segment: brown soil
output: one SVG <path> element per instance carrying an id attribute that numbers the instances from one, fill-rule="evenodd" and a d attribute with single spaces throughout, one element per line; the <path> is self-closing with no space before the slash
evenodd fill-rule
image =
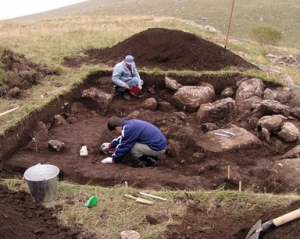
<path id="1" fill-rule="evenodd" d="M 83 184 L 89 183 L 108 187 L 127 182 L 129 186 L 144 189 L 195 190 L 202 189 L 207 190 L 220 188 L 238 190 L 240 180 L 243 190 L 250 189 L 257 192 L 280 193 L 294 192 L 298 190 L 290 181 L 285 181 L 273 172 L 272 168 L 279 155 L 294 145 L 281 143 L 274 151 L 276 142 L 268 147 L 249 148 L 228 152 L 216 153 L 203 151 L 196 143 L 205 132 L 198 124 L 195 113 L 185 112 L 186 118 L 182 120 L 175 107 L 159 105 L 157 110 L 142 109 L 141 104 L 149 97 L 155 98 L 157 102 L 170 101 L 173 93 L 165 88 L 163 76 L 142 75 L 145 85 L 139 97 L 126 101 L 119 95 L 115 95 L 106 113 L 101 115 L 97 102 L 81 97 L 81 92 L 91 87 L 96 87 L 108 93 L 114 93 L 110 79 L 110 73 L 93 73 L 71 96 L 60 101 L 60 114 L 67 122 L 56 126 L 52 117 L 44 122 L 48 128 L 47 137 L 38 139 L 34 145 L 32 139 L 6 158 L 0 177 L 21 177 L 26 169 L 38 163 L 49 163 L 57 166 L 61 169 L 60 179 Z M 205 70 L 212 71 L 230 67 L 241 69 L 257 68 L 231 52 L 205 40 L 184 32 L 162 29 L 148 29 L 109 49 L 92 49 L 86 52 L 86 57 L 65 60 L 64 65 L 71 67 L 78 67 L 82 64 L 105 64 L 112 66 L 128 54 L 134 54 L 138 68 L 159 68 L 165 70 L 178 70 L 187 69 L 200 71 Z M 107 119 L 112 116 L 127 116 L 135 111 L 139 111 L 137 118 L 151 122 L 161 129 L 168 141 L 177 141 L 180 149 L 175 156 L 167 152 L 160 160 L 157 167 L 145 168 L 136 168 L 137 161 L 128 156 L 119 164 L 107 165 L 100 163 L 107 155 L 100 151 L 101 143 L 111 141 L 115 135 L 107 130 Z M 212 216 L 208 217 L 205 211 L 198 208 L 198 203 L 190 204 L 186 215 L 182 219 L 182 225 L 172 225 L 160 238 L 244 238 L 251 227 L 258 219 L 266 221 L 299 207 L 299 202 L 288 207 L 268 213 L 261 207 L 250 219 L 238 218 L 223 211 L 221 206 L 216 208 Z M 19 197 L 19 193 L 11 193 L 18 196 L 1 204 L 1 212 L 5 212 L 0 220 L 3 238 L 19 238 L 16 234 L 25 235 L 27 224 L 10 224 L 5 215 L 15 213 L 15 203 L 25 203 L 21 212 L 24 219 L 28 218 L 27 210 L 46 211 L 33 203 L 27 195 Z M 195 79 L 180 77 L 178 81 L 184 85 L 197 85 L 206 80 L 213 84 L 219 94 L 226 85 L 234 86 L 242 77 L 236 75 L 223 79 Z M 300 222 L 296 221 L 267 232 L 263 238 L 300 238 L 298 229 Z M 50 219 L 43 222 L 35 216 L 30 218 L 34 227 L 27 230 L 39 233 L 41 226 L 45 228 L 52 224 Z M 65 142 L 65 149 L 58 152 L 47 147 L 49 139 Z M 43 237 L 27 234 L 26 238 L 53 238 L 53 229 L 42 231 Z M 87 157 L 79 157 L 79 151 L 82 145 L 87 145 L 89 154 Z M 37 129 L 32 128 L 28 134 L 28 140 L 34 136 Z M 230 165 L 232 178 L 227 179 L 228 165 Z M 240 119 L 234 124 L 243 125 L 247 119 Z M 1 192 L 9 197 L 10 193 L 2 187 Z M 221 128 L 226 126 L 221 122 L 217 125 Z M 65 230 L 56 229 L 58 234 Z M 73 230 L 67 229 L 66 233 Z M 251 132 L 256 134 L 255 129 Z"/>
<path id="2" fill-rule="evenodd" d="M 63 239 L 67 238 L 72 239 L 78 238 L 78 235 L 82 235 L 82 230 L 68 227 L 60 224 L 58 218 L 53 214 L 63 210 L 63 208 L 59 206 L 55 208 L 47 208 L 41 204 L 34 203 L 30 194 L 24 191 L 11 191 L 4 185 L 0 185 L 1 208 L 0 225 L 1 225 L 0 230 L 1 238 L 5 239 L 12 238 L 20 239 L 23 238 L 43 238 L 48 239 L 52 238 Z"/>
<path id="3" fill-rule="evenodd" d="M 215 71 L 223 69 L 237 67 L 243 69 L 255 68 L 255 66 L 244 60 L 239 56 L 213 43 L 189 33 L 185 33 L 179 30 L 173 30 L 157 28 L 151 28 L 140 33 L 136 34 L 111 48 L 101 49 L 90 49 L 84 53 L 88 56 L 69 59 L 65 60 L 65 65 L 72 67 L 78 67 L 84 63 L 96 65 L 102 63 L 110 66 L 114 66 L 118 62 L 123 60 L 124 56 L 130 54 L 134 56 L 138 67 L 151 69 L 158 68 L 162 70 L 170 70 Z"/>

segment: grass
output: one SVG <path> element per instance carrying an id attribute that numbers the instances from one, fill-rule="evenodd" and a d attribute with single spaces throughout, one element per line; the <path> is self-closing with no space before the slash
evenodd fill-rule
<path id="1" fill-rule="evenodd" d="M 162 1 L 154 0 L 142 0 L 138 1 L 129 0 L 119 1 L 119 3 L 109 0 L 105 0 L 95 4 L 90 8 L 84 8 L 70 13 L 70 14 L 94 16 L 124 16 L 124 14 L 135 16 L 174 17 L 186 20 L 193 21 L 198 24 L 204 26 L 209 25 L 222 32 L 225 37 L 227 33 L 232 5 L 234 1 L 214 0 L 215 1 L 205 0 L 200 1 L 194 0 L 166 0 Z M 300 0 L 292 0 L 282 1 L 278 0 L 266 1 L 255 0 L 249 1 L 242 0 L 240 1 L 235 1 L 233 11 L 230 30 L 230 37 L 240 40 L 249 38 L 249 33 L 252 27 L 260 23 L 268 24 L 282 30 L 283 34 L 283 39 L 278 45 L 285 47 L 291 47 L 300 48 L 299 38 L 300 18 L 299 12 L 300 4 Z M 64 16 L 67 14 L 62 12 L 58 16 Z"/>
<path id="2" fill-rule="evenodd" d="M 154 202 L 151 206 L 137 203 L 133 200 L 125 198 L 123 194 L 128 194 L 136 196 L 141 196 L 138 189 L 132 188 L 125 185 L 106 188 L 97 186 L 73 184 L 66 182 L 59 182 L 58 194 L 59 198 L 55 201 L 44 205 L 47 207 L 63 206 L 62 210 L 60 210 L 55 214 L 61 222 L 70 226 L 85 228 L 85 230 L 97 235 L 97 238 L 119 238 L 120 232 L 124 230 L 137 230 L 145 238 L 156 238 L 164 232 L 168 225 L 180 223 L 179 218 L 183 217 L 191 201 L 197 203 L 198 208 L 204 212 L 209 217 L 214 218 L 216 207 L 221 207 L 224 213 L 229 213 L 234 218 L 240 220 L 252 220 L 257 208 L 264 208 L 264 210 L 272 210 L 283 207 L 294 201 L 299 200 L 299 196 L 289 195 L 254 194 L 250 191 L 241 192 L 228 190 L 222 188 L 212 191 L 156 191 L 148 190 L 147 193 L 168 199 L 165 201 L 158 200 L 148 197 L 145 198 Z M 30 192 L 26 182 L 18 179 L 8 179 L 1 182 L 13 190 L 21 190 Z M 95 206 L 90 208 L 84 206 L 85 202 L 92 196 L 97 196 L 98 202 Z M 160 223 L 152 225 L 146 220 L 146 216 L 150 216 L 159 220 Z M 210 228 L 201 228 L 204 230 Z"/>
<path id="3" fill-rule="evenodd" d="M 97 66 L 92 67 L 84 65 L 79 69 L 69 69 L 60 65 L 65 57 L 82 56 L 85 49 L 110 47 L 139 32 L 151 27 L 160 27 L 181 30 L 192 33 L 219 44 L 224 44 L 224 36 L 204 29 L 196 24 L 211 25 L 224 32 L 228 20 L 230 5 L 230 1 L 225 2 L 220 0 L 213 2 L 206 0 L 199 2 L 186 0 L 178 1 L 168 0 L 161 2 L 155 1 L 147 2 L 143 0 L 137 5 L 145 7 L 140 12 L 135 14 L 137 6 L 135 1 L 126 1 L 126 13 L 133 16 L 108 16 L 110 9 L 114 7 L 116 15 L 124 11 L 124 6 L 116 9 L 115 4 L 124 4 L 114 0 L 100 9 L 93 9 L 92 14 L 72 17 L 66 17 L 36 21 L 0 21 L 0 49 L 10 49 L 19 54 L 24 54 L 26 58 L 38 63 L 59 67 L 62 71 L 61 75 L 44 79 L 41 84 L 27 91 L 30 97 L 23 101 L 0 99 L 0 112 L 7 110 L 12 106 L 18 105 L 21 109 L 0 118 L 0 136 L 4 135 L 13 125 L 29 116 L 32 111 L 39 110 L 46 105 L 51 104 L 52 100 L 78 86 L 90 72 L 108 68 Z M 153 207 L 138 204 L 123 197 L 124 192 L 138 196 L 138 190 L 121 186 L 109 188 L 87 185 L 79 185 L 66 182 L 60 182 L 59 189 L 59 199 L 49 205 L 50 207 L 58 204 L 63 205 L 63 210 L 57 214 L 60 220 L 69 225 L 80 225 L 103 238 L 119 238 L 120 228 L 127 230 L 133 229 L 140 231 L 144 238 L 154 238 L 166 229 L 167 225 L 179 222 L 174 215 L 184 215 L 186 211 L 190 197 L 199 202 L 199 206 L 206 212 L 208 216 L 213 216 L 215 206 L 221 206 L 224 211 L 229 212 L 236 218 L 249 219 L 257 207 L 279 208 L 299 199 L 299 196 L 289 195 L 255 194 L 250 191 L 240 193 L 222 189 L 211 191 L 147 191 L 150 193 L 167 198 L 167 202 L 155 201 Z M 268 3 L 256 0 L 238 2 L 235 9 L 233 27 L 231 32 L 232 36 L 239 36 L 239 41 L 229 39 L 227 48 L 249 61 L 258 65 L 265 65 L 276 68 L 292 77 L 296 84 L 300 85 L 300 78 L 299 67 L 294 68 L 276 65 L 269 62 L 265 56 L 270 53 L 278 55 L 292 54 L 300 56 L 299 49 L 279 46 L 275 47 L 261 47 L 256 43 L 244 38 L 250 25 L 247 19 L 254 23 L 261 14 L 268 22 L 276 16 L 281 24 L 286 24 L 285 18 L 289 19 L 282 11 L 283 6 L 287 6 L 286 2 L 275 0 Z M 150 74 L 177 74 L 181 76 L 187 76 L 204 74 L 208 77 L 213 77 L 220 74 L 229 75 L 235 73 L 235 69 L 229 69 L 218 72 L 192 72 L 187 70 L 180 72 L 140 69 Z M 27 184 L 17 179 L 4 181 L 11 188 L 28 190 Z M 260 72 L 241 72 L 246 76 L 258 77 L 263 80 L 279 81 L 276 77 L 270 77 Z M 293 36 L 283 43 L 288 45 L 290 41 L 292 46 L 297 46 L 298 41 L 293 41 L 294 34 L 298 35 L 297 31 L 293 32 L 289 22 L 284 33 Z M 96 195 L 100 200 L 95 208 L 84 208 L 84 204 L 91 195 Z M 145 219 L 145 215 L 152 215 L 156 218 L 163 218 L 163 222 L 157 225 L 150 225 Z M 293 16 L 298 8 L 299 1 L 287 1 L 295 5 L 289 14 Z M 209 5 L 217 10 L 209 12 L 205 6 Z M 53 85 L 59 82 L 64 85 L 58 88 Z M 298 27 L 300 21 L 291 23 Z M 159 4 L 161 10 L 154 11 Z M 262 5 L 270 8 L 262 9 Z M 179 18 L 173 18 L 176 13 Z M 170 8 L 170 4 L 175 7 Z"/>

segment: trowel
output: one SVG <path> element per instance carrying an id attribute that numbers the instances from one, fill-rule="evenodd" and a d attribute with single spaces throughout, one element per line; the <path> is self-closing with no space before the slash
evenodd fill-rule
<path id="1" fill-rule="evenodd" d="M 261 231 L 262 232 L 266 231 L 271 228 L 278 227 L 286 223 L 294 220 L 299 218 L 300 216 L 300 209 L 297 209 L 297 210 L 290 212 L 274 219 L 272 219 L 262 224 L 262 222 L 261 220 L 257 221 L 254 225 L 250 230 L 245 238 L 246 239 L 259 239 L 259 235 Z"/>

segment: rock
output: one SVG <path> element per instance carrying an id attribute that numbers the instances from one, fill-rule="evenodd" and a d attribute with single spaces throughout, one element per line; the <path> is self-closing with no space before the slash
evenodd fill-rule
<path id="1" fill-rule="evenodd" d="M 220 152 L 236 150 L 252 147 L 259 147 L 262 145 L 260 140 L 250 132 L 242 128 L 236 127 L 233 128 L 223 129 L 236 135 L 227 134 L 220 130 L 209 131 L 201 137 L 197 143 L 197 145 L 205 150 L 215 152 Z M 227 136 L 221 136 L 225 134 Z"/>
<path id="2" fill-rule="evenodd" d="M 291 115 L 299 120 L 300 120 L 300 107 L 294 107 L 296 108 L 292 108 L 291 113 Z"/>
<path id="3" fill-rule="evenodd" d="M 265 88 L 264 95 L 264 99 L 269 100 L 276 100 L 277 96 L 277 93 L 274 91 L 268 88 L 266 90 Z"/>
<path id="4" fill-rule="evenodd" d="M 54 118 L 54 123 L 56 126 L 64 124 L 67 124 L 67 121 L 64 119 L 66 118 L 64 118 L 60 115 L 55 115 Z"/>
<path id="5" fill-rule="evenodd" d="M 177 117 L 179 119 L 183 121 L 187 118 L 187 115 L 183 112 L 174 112 L 173 115 Z"/>
<path id="6" fill-rule="evenodd" d="M 84 147 L 83 145 L 79 151 L 80 156 L 84 157 L 82 156 L 88 156 L 88 150 L 86 145 L 84 145 Z"/>
<path id="7" fill-rule="evenodd" d="M 205 124 L 201 124 L 201 129 L 207 132 L 208 131 L 217 130 L 219 128 L 216 124 L 212 123 L 203 123 Z"/>
<path id="8" fill-rule="evenodd" d="M 36 141 L 40 141 L 48 139 L 48 130 L 46 126 L 43 122 L 39 121 L 38 121 L 34 131 L 33 134 Z"/>
<path id="9" fill-rule="evenodd" d="M 136 111 L 138 110 L 135 111 L 131 113 L 125 117 L 126 120 L 130 119 L 134 119 L 138 118 L 138 117 L 140 113 L 140 111 Z"/>
<path id="10" fill-rule="evenodd" d="M 261 80 L 257 78 L 254 78 L 242 81 L 241 81 L 237 83 L 238 88 L 236 92 L 236 96 L 235 99 L 238 105 L 239 104 L 241 100 L 242 101 L 252 97 L 252 96 L 256 96 L 260 98 L 262 98 L 265 86 Z"/>
<path id="11" fill-rule="evenodd" d="M 156 110 L 157 108 L 157 101 L 153 98 L 149 98 L 145 100 L 142 104 L 142 108 L 152 110 Z"/>
<path id="12" fill-rule="evenodd" d="M 233 120 L 237 113 L 235 102 L 232 98 L 226 98 L 214 102 L 212 103 L 202 104 L 199 109 L 197 113 L 197 118 L 200 124 L 209 122 L 210 123 L 223 122 L 227 123 Z"/>
<path id="13" fill-rule="evenodd" d="M 82 94 L 82 98 L 89 98 L 93 100 L 94 102 L 94 109 L 95 109 L 99 110 L 101 115 L 105 115 L 108 109 L 108 105 L 109 105 L 113 98 L 113 94 L 109 94 L 103 91 L 93 87 L 83 91 Z"/>
<path id="14" fill-rule="evenodd" d="M 176 91 L 183 86 L 175 80 L 169 77 L 165 77 L 165 81 L 166 87 L 167 88 L 171 90 Z"/>
<path id="15" fill-rule="evenodd" d="M 261 134 L 263 139 L 268 142 L 270 142 L 270 133 L 268 129 L 264 128 L 261 129 Z"/>
<path id="16" fill-rule="evenodd" d="M 287 104 L 291 107 L 299 107 L 300 103 L 300 89 L 299 87 L 298 91 L 294 91 L 291 98 L 288 102 Z"/>
<path id="17" fill-rule="evenodd" d="M 132 230 L 130 231 L 122 231 L 120 234 L 121 238 L 124 239 L 139 239 L 141 238 L 140 233 L 137 232 Z"/>
<path id="18" fill-rule="evenodd" d="M 162 102 L 158 102 L 157 105 L 157 109 L 162 111 L 166 110 L 169 111 L 173 110 L 172 111 L 174 110 L 174 106 L 170 103 L 166 101 L 160 101 Z"/>
<path id="19" fill-rule="evenodd" d="M 237 104 L 237 108 L 241 111 L 251 111 L 260 107 L 261 105 L 262 99 L 260 97 L 256 96 L 252 96 L 248 98 L 238 102 Z"/>
<path id="20" fill-rule="evenodd" d="M 300 156 L 300 145 L 297 145 L 297 146 L 287 152 L 283 155 L 282 154 L 281 158 L 299 158 Z"/>
<path id="21" fill-rule="evenodd" d="M 226 87 L 221 93 L 221 95 L 223 98 L 232 97 L 234 93 L 233 88 L 231 87 Z"/>
<path id="22" fill-rule="evenodd" d="M 65 144 L 64 143 L 57 140 L 49 140 L 48 144 L 49 148 L 56 150 L 58 152 L 65 148 Z"/>
<path id="23" fill-rule="evenodd" d="M 284 105 L 277 101 L 273 100 L 263 100 L 259 110 L 262 114 L 262 115 L 279 114 L 280 114 L 286 117 L 289 116 L 291 109 L 291 108 L 285 105 Z"/>
<path id="24" fill-rule="evenodd" d="M 281 115 L 267 115 L 269 116 L 265 116 L 259 119 L 258 124 L 258 128 L 264 128 L 271 132 L 278 130 L 279 130 L 284 119 L 288 119 L 287 118 Z"/>
<path id="25" fill-rule="evenodd" d="M 190 112 L 196 112 L 199 108 L 201 104 L 203 104 L 214 101 L 215 96 L 215 92 L 212 86 L 207 85 L 205 86 L 184 86 L 182 87 L 174 94 L 173 99 L 173 103 L 176 107 L 177 108 L 181 110 L 186 110 Z"/>
<path id="26" fill-rule="evenodd" d="M 169 141 L 168 145 L 166 149 L 166 153 L 170 156 L 175 157 L 179 155 L 181 150 L 180 144 L 181 143 L 173 140 L 169 140 Z"/>
<path id="27" fill-rule="evenodd" d="M 284 122 L 281 127 L 281 131 L 278 134 L 278 135 L 283 141 L 287 143 L 297 141 L 300 136 L 299 130 L 298 129 L 293 123 L 289 122 Z"/>

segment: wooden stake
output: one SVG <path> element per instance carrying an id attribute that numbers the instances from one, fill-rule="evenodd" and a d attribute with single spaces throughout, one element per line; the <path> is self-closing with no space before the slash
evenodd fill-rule
<path id="1" fill-rule="evenodd" d="M 125 194 L 124 193 L 124 197 L 131 199 L 134 199 L 136 202 L 144 204 L 151 205 L 153 204 L 153 202 L 148 200 L 137 197 L 131 196 L 133 195 Z"/>
<path id="2" fill-rule="evenodd" d="M 2 116 L 12 112 L 20 108 L 18 107 L 11 109 L 0 114 L 0 116 Z"/>
<path id="3" fill-rule="evenodd" d="M 233 0 L 232 5 L 230 16 L 230 17 L 227 33 L 225 43 L 225 48 L 224 46 L 225 50 L 227 47 L 228 37 L 230 29 L 231 24 L 232 16 L 234 5 L 234 0 Z"/>
<path id="4" fill-rule="evenodd" d="M 168 199 L 160 197 L 153 195 L 141 192 L 140 193 L 140 194 L 146 196 L 161 200 L 165 201 Z"/>
<path id="5" fill-rule="evenodd" d="M 241 187 L 242 183 L 243 182 L 239 181 L 239 192 L 241 192 Z"/>
<path id="6" fill-rule="evenodd" d="M 230 165 L 228 165 L 228 181 L 230 178 Z"/>

